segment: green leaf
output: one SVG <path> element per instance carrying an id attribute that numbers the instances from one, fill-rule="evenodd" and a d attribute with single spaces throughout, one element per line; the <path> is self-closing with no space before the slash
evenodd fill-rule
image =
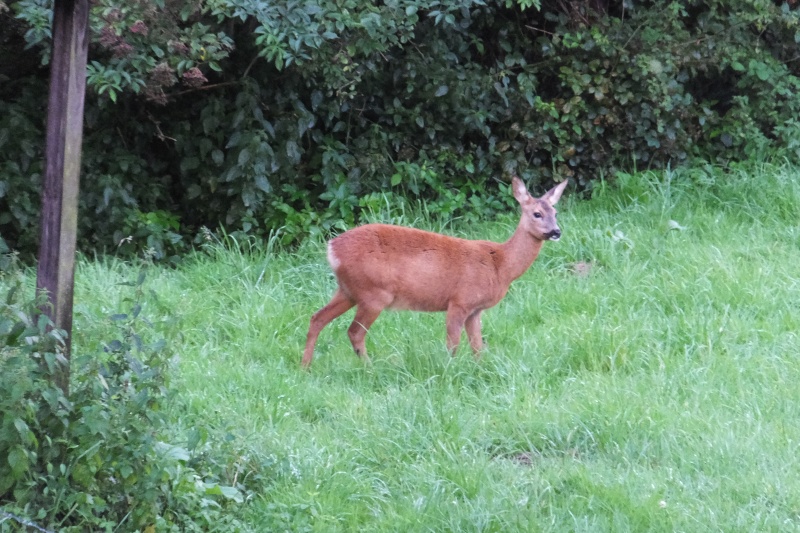
<path id="1" fill-rule="evenodd" d="M 220 486 L 221 494 L 227 499 L 232 500 L 238 503 L 243 503 L 243 498 L 239 490 L 234 487 L 226 486 Z"/>
<path id="2" fill-rule="evenodd" d="M 247 163 L 250 159 L 250 154 L 249 150 L 245 147 L 240 151 L 238 157 L 237 161 L 239 166 L 243 166 L 247 164 Z"/>
<path id="3" fill-rule="evenodd" d="M 301 157 L 301 152 L 299 147 L 297 143 L 293 140 L 288 140 L 286 143 L 286 153 L 290 160 L 295 164 L 299 162 Z"/>
<path id="4" fill-rule="evenodd" d="M 189 452 L 184 448 L 166 443 L 162 442 L 156 443 L 156 448 L 163 458 L 172 460 L 183 461 L 187 461 L 191 458 Z"/>
<path id="5" fill-rule="evenodd" d="M 311 95 L 311 102 L 312 110 L 316 111 L 319 106 L 323 100 L 323 93 L 318 90 L 314 90 Z"/>
<path id="6" fill-rule="evenodd" d="M 108 343 L 107 348 L 108 351 L 113 352 L 117 352 L 122 351 L 124 347 L 123 343 L 120 340 L 116 339 Z"/>
<path id="7" fill-rule="evenodd" d="M 200 443 L 204 441 L 207 437 L 207 430 L 194 427 L 190 431 L 187 440 L 187 446 L 190 451 L 194 451 Z"/>
<path id="8" fill-rule="evenodd" d="M 222 496 L 227 499 L 232 500 L 238 503 L 242 503 L 243 498 L 240 492 L 235 487 L 225 486 L 221 486 L 215 483 L 206 483 L 205 492 L 208 495 Z"/>
<path id="9" fill-rule="evenodd" d="M 272 187 L 267 179 L 265 175 L 257 175 L 254 181 L 257 188 L 269 194 L 272 190 Z"/>
<path id="10" fill-rule="evenodd" d="M 7 459 L 8 463 L 11 467 L 13 477 L 18 479 L 27 471 L 29 464 L 27 455 L 21 447 L 15 447 L 10 452 Z"/>
<path id="11" fill-rule="evenodd" d="M 14 425 L 20 435 L 24 437 L 28 435 L 29 429 L 27 423 L 23 420 L 17 417 L 14 421 Z"/>
<path id="12" fill-rule="evenodd" d="M 445 85 L 440 85 L 442 86 L 439 86 L 435 93 L 435 97 L 440 97 L 446 95 L 449 91 L 449 87 Z"/>

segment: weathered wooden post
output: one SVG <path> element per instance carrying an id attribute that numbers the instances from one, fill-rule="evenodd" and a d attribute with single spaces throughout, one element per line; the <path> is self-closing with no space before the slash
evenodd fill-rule
<path id="1" fill-rule="evenodd" d="M 68 334 L 65 356 L 69 362 L 71 342 L 74 275 L 79 182 L 88 42 L 88 0 L 55 0 L 53 10 L 51 71 L 45 154 L 45 170 L 43 178 L 41 227 L 36 289 L 46 291 L 51 305 L 44 310 L 58 328 L 65 330 Z M 69 390 L 69 366 L 57 377 L 57 383 L 66 394 Z"/>

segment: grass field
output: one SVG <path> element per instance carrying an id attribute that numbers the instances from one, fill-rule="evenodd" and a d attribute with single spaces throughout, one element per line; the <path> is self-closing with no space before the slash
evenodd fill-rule
<path id="1" fill-rule="evenodd" d="M 145 309 L 180 357 L 171 406 L 177 432 L 201 427 L 229 446 L 235 482 L 250 488 L 240 518 L 255 531 L 800 531 L 800 169 L 767 164 L 725 171 L 712 168 L 618 176 L 612 185 L 599 187 L 590 201 L 565 198 L 559 205 L 562 241 L 545 245 L 539 258 L 499 305 L 483 314 L 487 350 L 477 363 L 464 342 L 455 358 L 446 353 L 443 314 L 383 313 L 366 337 L 373 364 L 366 368 L 353 354 L 346 333 L 352 311 L 323 330 L 310 373 L 298 369 L 310 315 L 327 301 L 336 285 L 325 260 L 324 243 L 311 241 L 292 253 L 230 239 L 173 270 L 151 266 L 147 287 L 158 296 Z M 111 261 L 82 261 L 76 280 L 76 345 L 96 342 L 80 323 L 121 309 L 119 282 L 135 276 L 136 268 Z M 465 237 L 504 240 L 517 224 L 516 212 L 507 217 L 467 227 L 399 216 L 400 221 Z"/>

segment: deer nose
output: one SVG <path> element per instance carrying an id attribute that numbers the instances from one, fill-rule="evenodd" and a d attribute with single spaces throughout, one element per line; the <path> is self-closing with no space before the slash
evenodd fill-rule
<path id="1" fill-rule="evenodd" d="M 560 239 L 561 235 L 561 233 L 560 229 L 554 229 L 547 234 L 547 238 L 550 240 L 556 241 Z"/>

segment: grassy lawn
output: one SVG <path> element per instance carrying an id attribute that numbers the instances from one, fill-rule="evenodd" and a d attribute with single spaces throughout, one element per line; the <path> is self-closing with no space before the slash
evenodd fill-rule
<path id="1" fill-rule="evenodd" d="M 346 333 L 352 310 L 322 331 L 310 373 L 298 369 L 310 315 L 327 302 L 336 285 L 325 260 L 324 242 L 309 242 L 293 253 L 229 239 L 174 270 L 151 266 L 146 287 L 156 295 L 145 308 L 180 358 L 171 410 L 179 433 L 199 428 L 229 445 L 231 481 L 250 488 L 240 517 L 256 531 L 800 531 L 800 169 L 766 165 L 724 172 L 713 168 L 619 176 L 611 187 L 601 186 L 589 202 L 567 197 L 558 205 L 563 238 L 545 245 L 538 261 L 482 319 L 488 349 L 477 363 L 464 342 L 453 359 L 445 351 L 444 314 L 383 313 L 366 337 L 373 364 L 366 368 L 352 352 Z M 98 342 L 80 323 L 123 309 L 118 283 L 136 276 L 136 268 L 111 261 L 81 261 L 77 277 L 75 342 L 78 346 Z M 517 212 L 471 226 L 446 225 L 443 231 L 463 237 L 505 240 L 517 225 Z M 437 230 L 443 227 L 408 218 L 400 221 Z"/>

